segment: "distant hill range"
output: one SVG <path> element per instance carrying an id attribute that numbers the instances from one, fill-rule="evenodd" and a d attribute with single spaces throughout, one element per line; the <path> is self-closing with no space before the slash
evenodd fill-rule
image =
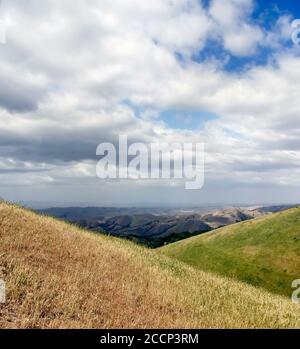
<path id="1" fill-rule="evenodd" d="M 155 248 L 165 244 L 174 242 L 232 224 L 252 219 L 291 208 L 296 206 L 281 205 L 283 206 L 249 207 L 237 207 L 216 209 L 215 207 L 207 208 L 196 208 L 188 210 L 151 208 L 110 208 L 90 207 L 84 208 L 80 207 L 60 208 L 53 208 L 38 210 L 40 213 L 62 219 L 93 231 L 103 232 L 107 234 L 132 240 L 149 246 Z"/>

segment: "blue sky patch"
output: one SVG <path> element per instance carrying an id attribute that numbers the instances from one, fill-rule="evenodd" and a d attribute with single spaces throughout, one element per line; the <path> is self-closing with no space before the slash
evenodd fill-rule
<path id="1" fill-rule="evenodd" d="M 257 47 L 257 52 L 253 55 L 244 57 L 240 56 L 234 56 L 224 49 L 222 43 L 217 40 L 209 40 L 206 44 L 205 48 L 192 57 L 193 60 L 198 63 L 215 59 L 219 60 L 222 64 L 222 70 L 234 73 L 246 70 L 253 66 L 263 66 L 267 65 L 271 57 L 277 52 L 276 49 L 268 47 Z M 271 30 L 275 25 L 280 16 L 287 15 L 294 19 L 300 18 L 300 1 L 294 0 L 281 0 L 277 1 L 263 0 L 256 0 L 254 11 L 250 20 L 252 22 L 257 24 L 263 29 L 267 31 Z M 281 49 L 285 49 L 287 50 L 293 47 L 293 43 L 291 39 L 281 43 Z M 212 0 L 201 0 L 207 9 Z M 183 57 L 177 57 L 180 62 Z"/>
<path id="2" fill-rule="evenodd" d="M 217 115 L 209 112 L 202 111 L 198 111 L 185 109 L 186 110 L 175 109 L 171 109 L 165 111 L 160 114 L 160 120 L 164 121 L 167 126 L 174 129 L 178 129 L 195 130 L 203 128 L 206 122 L 212 120 L 217 119 Z"/>

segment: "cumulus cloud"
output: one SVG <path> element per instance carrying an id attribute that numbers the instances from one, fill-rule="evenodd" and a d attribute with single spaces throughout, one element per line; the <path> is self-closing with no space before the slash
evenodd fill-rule
<path id="1" fill-rule="evenodd" d="M 78 199 L 82 197 L 82 187 L 88 188 L 85 197 L 99 190 L 117 201 L 120 195 L 123 200 L 134 187 L 125 182 L 103 187 L 95 177 L 96 146 L 101 142 L 117 142 L 119 134 L 127 134 L 131 141 L 206 142 L 208 189 L 212 185 L 230 188 L 229 183 L 248 186 L 260 184 L 281 186 L 287 184 L 298 185 L 299 141 L 299 104 L 296 103 L 300 86 L 300 63 L 297 48 L 283 51 L 282 43 L 289 38 L 291 16 L 281 16 L 270 30 L 264 29 L 251 17 L 255 4 L 252 0 L 212 0 L 207 8 L 196 0 L 153 1 L 123 0 L 82 1 L 32 0 L 27 2 L 17 0 L 4 4 L 7 21 L 7 44 L 0 46 L 0 166 L 1 189 L 9 196 L 18 198 L 29 195 L 26 187 L 34 185 L 48 195 L 64 196 L 72 185 Z M 276 50 L 266 66 L 252 66 L 240 73 L 226 71 L 217 56 L 203 61 L 193 58 L 200 52 L 204 52 L 212 41 L 232 56 L 243 57 L 255 55 L 261 46 Z M 206 122 L 203 128 L 189 130 L 172 129 L 160 116 L 160 112 L 172 109 L 212 112 L 218 118 Z M 138 188 L 155 188 L 159 183 L 137 183 Z M 217 191 L 207 189 L 206 200 L 210 194 L 218 201 Z M 19 192 L 7 188 L 18 184 Z M 37 188 L 32 195 L 37 197 L 41 195 Z M 175 199 L 181 197 L 176 189 Z M 168 187 L 169 183 L 160 184 Z"/>
<path id="2" fill-rule="evenodd" d="M 226 0 L 222 1 L 218 0 L 213 0 L 210 7 L 210 14 L 216 25 L 217 34 L 223 42 L 224 48 L 228 50 L 231 53 L 238 56 L 247 56 L 255 53 L 258 45 L 262 43 L 264 36 L 262 29 L 254 23 L 250 22 L 249 17 L 253 11 L 254 5 L 253 0 Z"/>

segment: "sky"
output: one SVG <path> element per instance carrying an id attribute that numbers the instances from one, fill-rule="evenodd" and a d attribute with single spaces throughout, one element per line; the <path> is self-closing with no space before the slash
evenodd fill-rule
<path id="1" fill-rule="evenodd" d="M 300 203 L 300 44 L 292 42 L 292 22 L 300 17 L 300 5 L 299 1 L 233 0 L 154 0 L 150 1 L 128 0 L 26 0 L 2 0 L 0 12 L 0 31 L 5 32 L 5 42 L 0 43 L 0 198 L 16 201 L 90 203 L 102 206 L 165 204 L 221 204 Z M 201 190 L 187 191 L 183 182 L 174 180 L 100 180 L 96 175 L 96 149 L 99 143 L 110 142 L 116 145 L 119 135 L 127 135 L 131 142 L 195 142 L 205 143 L 205 184 Z"/>

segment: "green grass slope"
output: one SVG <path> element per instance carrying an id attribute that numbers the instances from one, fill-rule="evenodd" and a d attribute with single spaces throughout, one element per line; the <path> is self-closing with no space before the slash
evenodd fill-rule
<path id="1" fill-rule="evenodd" d="M 160 252 L 203 270 L 234 278 L 265 289 L 271 292 L 290 297 L 292 292 L 291 284 L 293 280 L 300 278 L 300 207 L 258 219 L 229 226 L 198 236 L 163 247 Z"/>
<path id="2" fill-rule="evenodd" d="M 198 270 L 168 257 L 126 241 L 91 233 L 55 219 L 38 215 L 29 211 L 0 202 L 0 278 L 6 282 L 7 300 L 5 304 L 0 304 L 0 328 L 240 328 L 300 328 L 299 307 L 284 297 L 274 295 L 246 284 Z"/>

